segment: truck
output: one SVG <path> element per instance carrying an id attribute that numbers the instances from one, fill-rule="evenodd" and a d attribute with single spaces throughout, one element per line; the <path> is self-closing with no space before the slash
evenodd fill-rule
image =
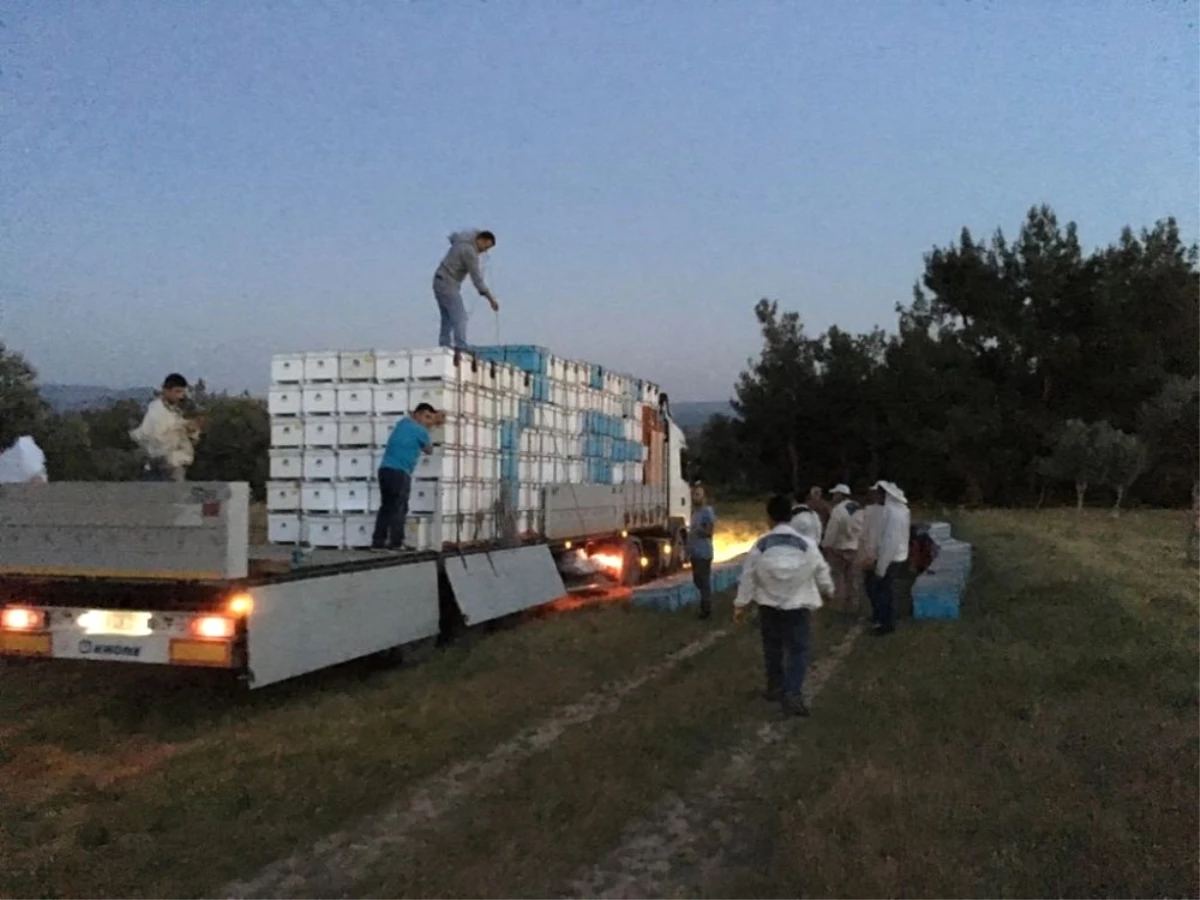
<path id="1" fill-rule="evenodd" d="M 670 416 L 669 398 L 650 383 L 557 358 L 541 349 L 500 347 L 474 351 L 326 352 L 280 355 L 272 362 L 273 479 L 267 487 L 267 540 L 251 539 L 252 497 L 247 483 L 49 483 L 0 486 L 0 656 L 204 668 L 226 672 L 253 690 L 362 657 L 426 643 L 462 628 L 492 622 L 602 584 L 635 585 L 677 572 L 685 563 L 685 539 L 691 508 L 684 434 Z M 413 552 L 374 554 L 356 536 L 371 517 L 372 472 L 359 480 L 358 456 L 377 461 L 382 430 L 377 398 L 390 411 L 434 395 L 448 413 L 447 423 L 416 482 L 432 494 L 428 512 L 414 516 L 414 532 L 425 535 Z M 293 435 L 300 434 L 298 479 L 288 481 L 276 464 L 296 465 Z M 302 374 L 317 362 L 339 373 L 333 379 Z M 330 449 L 325 436 L 359 431 L 372 438 L 350 437 Z M 593 440 L 591 436 L 620 429 L 629 437 Z M 583 430 L 562 446 L 577 423 Z"/>

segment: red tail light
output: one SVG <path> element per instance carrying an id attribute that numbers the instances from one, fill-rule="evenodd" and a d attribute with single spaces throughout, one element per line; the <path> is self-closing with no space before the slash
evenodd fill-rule
<path id="1" fill-rule="evenodd" d="M 0 613 L 0 628 L 7 631 L 34 631 L 43 628 L 45 623 L 45 615 L 42 611 L 21 607 L 5 607 Z"/>
<path id="2" fill-rule="evenodd" d="M 233 638 L 235 631 L 235 624 L 233 619 L 223 616 L 205 616 L 193 620 L 191 624 L 191 631 L 194 636 L 199 638 L 223 640 Z"/>

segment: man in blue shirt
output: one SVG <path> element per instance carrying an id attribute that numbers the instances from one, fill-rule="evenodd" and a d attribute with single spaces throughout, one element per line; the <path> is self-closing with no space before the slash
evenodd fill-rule
<path id="1" fill-rule="evenodd" d="M 378 476 L 381 501 L 375 525 L 372 543 L 372 550 L 412 550 L 404 543 L 405 528 L 413 473 L 420 455 L 432 453 L 432 443 L 429 429 L 436 426 L 444 417 L 429 404 L 423 403 L 396 424 L 388 440 Z"/>
<path id="2" fill-rule="evenodd" d="M 694 485 L 692 492 L 692 502 L 693 512 L 688 533 L 688 555 L 691 562 L 694 583 L 700 595 L 699 619 L 707 619 L 711 617 L 711 573 L 714 555 L 713 546 L 713 536 L 716 519 L 714 510 L 708 503 L 704 486 Z"/>

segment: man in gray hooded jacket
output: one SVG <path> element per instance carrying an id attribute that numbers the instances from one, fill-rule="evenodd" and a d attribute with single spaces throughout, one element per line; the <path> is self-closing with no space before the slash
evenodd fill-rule
<path id="1" fill-rule="evenodd" d="M 486 230 L 468 230 L 450 234 L 449 239 L 451 246 L 435 272 L 432 289 L 440 311 L 440 328 L 439 345 L 445 347 L 466 347 L 467 316 L 461 293 L 461 286 L 468 273 L 479 294 L 486 298 L 493 311 L 498 311 L 499 305 L 483 279 L 480 267 L 480 255 L 489 251 L 496 243 L 494 233 Z"/>

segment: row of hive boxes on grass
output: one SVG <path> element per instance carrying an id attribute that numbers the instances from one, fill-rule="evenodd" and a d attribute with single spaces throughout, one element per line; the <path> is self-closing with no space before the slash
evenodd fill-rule
<path id="1" fill-rule="evenodd" d="M 443 424 L 430 431 L 432 444 L 455 446 L 484 450 L 495 449 L 516 449 L 525 452 L 560 453 L 567 456 L 605 455 L 604 451 L 587 452 L 583 445 L 593 437 L 607 437 L 643 445 L 643 430 L 635 420 L 616 420 L 612 424 L 621 426 L 618 435 L 600 435 L 584 430 L 585 417 L 556 410 L 532 409 L 534 425 L 522 428 L 518 422 L 495 422 L 467 416 L 448 416 Z M 271 423 L 271 447 L 277 449 L 308 447 L 384 447 L 401 415 L 369 417 L 344 417 L 274 418 Z"/>
<path id="2" fill-rule="evenodd" d="M 382 351 L 322 351 L 274 355 L 271 364 L 271 382 L 276 385 L 319 384 L 337 382 L 416 382 L 440 379 L 449 382 L 495 388 L 502 391 L 531 390 L 535 378 L 543 377 L 552 383 L 592 389 L 615 396 L 628 397 L 656 406 L 660 390 L 657 385 L 587 363 L 569 361 L 536 348 L 513 348 L 521 352 L 509 356 L 502 351 L 506 348 L 479 348 L 479 356 L 468 351 L 455 351 L 445 347 L 422 350 Z"/>
<path id="3" fill-rule="evenodd" d="M 320 548 L 366 548 L 371 546 L 376 516 L 362 514 L 340 515 L 311 515 L 291 513 L 273 513 L 268 515 L 268 537 L 272 544 L 290 545 L 301 543 Z M 442 515 L 442 545 L 474 544 L 495 540 L 504 530 L 498 527 L 496 515 L 490 513 L 473 515 Z M 409 546 L 422 550 L 435 549 L 434 516 L 413 514 L 406 520 L 405 541 Z M 534 511 L 522 511 L 511 515 L 511 530 L 517 534 L 527 534 L 539 530 L 539 514 Z"/>
<path id="4" fill-rule="evenodd" d="M 497 482 L 503 480 L 545 484 L 560 483 L 582 484 L 601 480 L 605 483 L 643 483 L 646 465 L 642 461 L 568 457 L 557 455 L 439 448 L 432 453 L 419 456 L 412 475 L 418 479 L 452 479 Z M 382 464 L 384 451 L 380 449 L 332 449 L 311 448 L 305 449 L 276 449 L 270 451 L 269 478 L 278 481 L 334 481 L 373 480 Z M 627 449 L 638 449 L 641 445 L 629 445 Z"/>
<path id="5" fill-rule="evenodd" d="M 550 385 L 543 396 L 517 391 L 510 392 L 475 386 L 436 381 L 422 384 L 340 384 L 293 386 L 273 386 L 268 393 L 268 412 L 275 417 L 393 414 L 403 414 L 424 403 L 449 414 L 476 416 L 487 420 L 512 419 L 518 417 L 520 401 L 532 402 L 570 412 L 594 412 L 615 417 L 638 418 L 642 409 L 654 408 L 635 400 L 555 383 Z"/>

